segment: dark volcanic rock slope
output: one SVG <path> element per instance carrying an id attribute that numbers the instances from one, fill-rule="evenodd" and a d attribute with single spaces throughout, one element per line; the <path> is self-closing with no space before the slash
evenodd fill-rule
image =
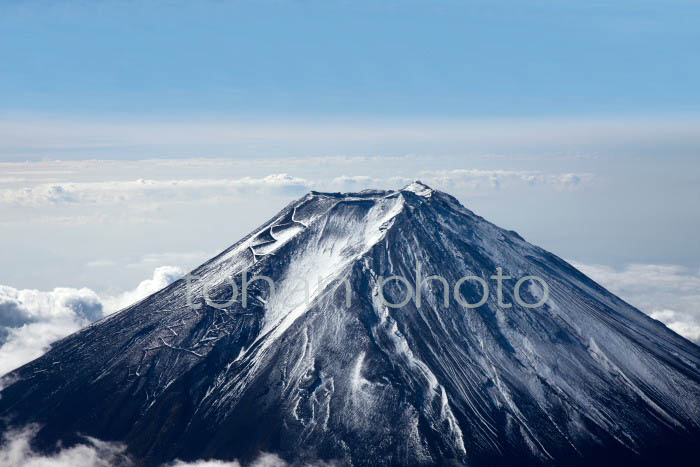
<path id="1" fill-rule="evenodd" d="M 35 440 L 37 449 L 47 450 L 81 441 L 81 435 L 124 442 L 137 464 L 156 465 L 177 458 L 189 460 L 207 458 L 251 460 L 261 451 L 273 452 L 294 463 L 328 459 L 351 465 L 479 465 L 503 464 L 603 465 L 632 460 L 639 464 L 684 462 L 700 433 L 700 349 L 603 289 L 559 258 L 480 218 L 448 195 L 416 183 L 400 191 L 369 191 L 347 194 L 312 193 L 288 206 L 267 224 L 193 272 L 192 296 L 199 309 L 187 306 L 187 285 L 183 279 L 138 303 L 55 344 L 48 354 L 10 374 L 14 383 L 3 390 L 0 405 L 1 429 L 35 423 L 42 427 Z M 493 289 L 484 307 L 466 310 L 451 296 L 446 307 L 440 282 L 430 281 L 423 287 L 420 308 L 412 301 L 397 309 L 381 305 L 378 278 L 398 275 L 413 279 L 418 265 L 424 275 L 441 274 L 451 287 L 466 274 L 483 277 Z M 499 308 L 492 278 L 499 266 L 512 277 L 541 276 L 549 285 L 549 299 L 539 308 L 526 308 L 513 302 L 513 280 L 505 281 L 503 301 L 513 306 Z M 222 309 L 201 302 L 203 286 L 220 303 L 231 298 L 230 277 L 240 285 L 242 270 L 274 279 L 275 294 L 263 280 L 251 281 L 245 308 L 241 298 Z M 466 281 L 460 288 L 467 302 L 478 302 L 483 290 L 475 281 Z M 383 288 L 387 301 L 397 303 L 405 297 L 401 284 L 392 280 Z M 519 290 L 526 303 L 537 302 L 544 290 L 530 281 Z M 350 308 L 346 308 L 346 282 L 350 284 Z M 305 297 L 302 278 L 309 280 L 309 298 Z"/>

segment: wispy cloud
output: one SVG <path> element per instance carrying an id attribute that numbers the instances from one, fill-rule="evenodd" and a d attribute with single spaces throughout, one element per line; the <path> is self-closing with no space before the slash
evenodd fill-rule
<path id="1" fill-rule="evenodd" d="M 188 200 L 227 196 L 237 196 L 264 191 L 275 191 L 283 193 L 301 193 L 309 188 L 309 181 L 284 174 L 272 174 L 261 178 L 245 177 L 238 179 L 195 179 L 163 180 L 141 179 L 129 181 L 64 182 L 0 190 L 0 203 L 23 206 L 35 206 L 78 203 L 91 204 L 113 204 L 124 203 L 146 197 L 156 197 L 161 199 Z"/>
<path id="2" fill-rule="evenodd" d="M 350 190 L 377 187 L 398 187 L 406 184 L 418 178 L 433 187 L 447 191 L 476 191 L 486 189 L 498 190 L 503 189 L 542 186 L 548 187 L 558 190 L 574 190 L 590 184 L 595 180 L 595 174 L 586 172 L 574 173 L 550 173 L 533 170 L 497 170 L 475 169 L 455 169 L 447 170 L 420 171 L 414 178 L 394 176 L 385 178 L 365 175 L 344 175 L 336 177 L 328 182 L 319 180 L 318 185 L 327 186 L 337 189 L 346 189 Z"/>
<path id="3" fill-rule="evenodd" d="M 475 190 L 486 187 L 499 189 L 516 185 L 539 186 L 549 186 L 559 190 L 573 190 L 591 182 L 595 179 L 595 175 L 591 173 L 549 173 L 533 170 L 494 170 L 472 169 L 453 169 L 455 170 L 444 171 L 422 172 L 428 182 L 448 190 L 461 189 Z"/>
<path id="4" fill-rule="evenodd" d="M 124 204 L 147 200 L 161 202 L 209 201 L 261 194 L 269 195 L 297 196 L 311 189 L 349 191 L 367 188 L 396 188 L 411 182 L 416 177 L 353 175 L 343 175 L 326 178 L 307 178 L 282 174 L 272 174 L 260 177 L 246 177 L 235 179 L 167 179 L 108 180 L 86 182 L 64 181 L 0 189 L 0 204 L 30 207 L 62 205 L 109 205 Z M 532 170 L 524 171 L 508 170 L 454 169 L 452 170 L 424 171 L 415 174 L 431 185 L 446 190 L 481 190 L 485 188 L 498 190 L 519 187 L 547 186 L 557 190 L 574 190 L 589 183 L 596 177 L 590 173 L 550 173 Z"/>

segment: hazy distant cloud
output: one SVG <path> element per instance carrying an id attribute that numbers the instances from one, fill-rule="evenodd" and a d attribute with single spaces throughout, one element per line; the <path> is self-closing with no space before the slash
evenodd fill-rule
<path id="1" fill-rule="evenodd" d="M 109 267 L 113 267 L 117 265 L 118 264 L 114 261 L 112 260 L 108 260 L 104 259 L 106 260 L 99 260 L 91 261 L 87 263 L 86 264 L 87 267 L 96 268 Z"/>
<path id="2" fill-rule="evenodd" d="M 348 188 L 355 187 L 361 189 L 371 186 L 381 187 L 384 182 L 384 179 L 363 175 L 341 175 L 330 180 L 330 185 L 339 187 Z"/>
<path id="3" fill-rule="evenodd" d="M 130 268 L 134 268 L 147 267 L 151 268 L 161 264 L 168 264 L 189 265 L 194 266 L 200 264 L 216 255 L 217 251 L 192 251 L 188 252 L 173 252 L 153 253 L 147 254 L 136 259 L 127 259 L 125 267 Z M 114 265 L 115 261 L 110 262 Z"/>
<path id="4" fill-rule="evenodd" d="M 18 218 L 10 219 L 0 219 L 0 226 L 18 226 L 35 225 L 45 229 L 48 226 L 75 226 L 79 225 L 83 226 L 104 225 L 144 225 L 163 224 L 165 220 L 149 216 L 125 213 L 121 214 L 117 213 L 97 213 L 86 215 L 39 215 L 37 216 L 31 215 L 25 210 L 26 215 Z M 81 210 L 86 206 L 74 205 Z M 22 209 L 26 209 L 26 206 L 21 206 Z M 46 207 L 52 207 L 46 204 Z"/>
<path id="5" fill-rule="evenodd" d="M 662 322 L 679 334 L 700 344 L 700 271 L 677 265 L 632 264 L 618 270 L 604 265 L 589 265 L 573 262 L 573 265 L 611 291 L 654 318 Z"/>
<path id="6" fill-rule="evenodd" d="M 0 204 L 25 207 L 131 205 L 140 207 L 131 211 L 131 215 L 137 216 L 148 202 L 162 203 L 175 202 L 208 201 L 241 198 L 256 195 L 298 196 L 312 189 L 331 191 L 355 191 L 367 188 L 398 188 L 418 178 L 436 188 L 447 190 L 482 190 L 486 188 L 495 190 L 533 186 L 547 186 L 557 190 L 574 190 L 592 181 L 595 175 L 589 173 L 550 173 L 532 170 L 525 171 L 472 169 L 451 169 L 414 172 L 411 176 L 351 174 L 307 177 L 295 176 L 283 173 L 254 177 L 228 178 L 156 179 L 80 181 L 63 180 L 47 183 L 24 184 L 0 189 Z M 88 222 L 107 222 L 110 216 L 103 213 L 90 215 L 82 213 Z M 67 167 L 90 166 L 86 163 L 66 162 Z M 118 165 L 114 160 L 103 169 Z M 52 222 L 60 223 L 60 219 L 50 217 Z M 128 161 L 123 164 L 128 167 L 134 161 Z M 309 160 L 307 166 L 316 164 Z M 18 164 L 7 166 L 18 168 Z M 217 170 L 215 165 L 211 170 Z"/>
<path id="7" fill-rule="evenodd" d="M 526 171 L 506 170 L 462 169 L 445 170 L 421 171 L 413 177 L 402 177 L 398 176 L 382 177 L 363 175 L 344 175 L 333 178 L 330 182 L 318 181 L 318 185 L 342 191 L 370 188 L 398 188 L 407 184 L 417 178 L 434 188 L 446 191 L 474 191 L 487 189 L 496 190 L 527 187 L 544 186 L 561 191 L 572 191 L 591 183 L 595 179 L 595 175 L 591 173 L 549 173 L 531 170 Z"/>
<path id="8" fill-rule="evenodd" d="M 590 182 L 596 177 L 592 173 L 547 173 L 531 170 L 525 171 L 503 170 L 461 169 L 454 170 L 425 172 L 420 176 L 429 184 L 433 184 L 447 190 L 462 189 L 469 189 L 474 190 L 486 187 L 498 189 L 520 185 L 535 186 L 549 186 L 559 190 L 574 190 L 586 183 Z"/>
<path id="9" fill-rule="evenodd" d="M 253 192 L 267 192 L 274 191 L 284 194 L 299 194 L 308 190 L 310 185 L 308 181 L 285 174 L 273 174 L 261 178 L 245 177 L 237 179 L 194 179 L 164 180 L 142 179 L 127 181 L 65 182 L 50 184 L 42 184 L 30 187 L 10 188 L 0 190 L 0 203 L 24 206 L 36 206 L 77 203 L 96 204 L 112 204 L 128 202 L 147 197 L 152 197 L 168 200 L 187 200 L 217 197 L 234 196 Z"/>
<path id="10" fill-rule="evenodd" d="M 77 120 L 64 116 L 52 118 L 24 116 L 7 116 L 0 119 L 0 156 L 38 159 L 58 152 L 68 158 L 98 158 L 116 154 L 132 158 L 155 154 L 172 154 L 179 157 L 205 152 L 210 155 L 234 154 L 252 156 L 337 154 L 339 148 L 349 154 L 368 154 L 383 148 L 386 153 L 453 153 L 467 147 L 491 151 L 514 150 L 542 150 L 546 148 L 574 148 L 584 152 L 590 147 L 670 147 L 698 145 L 700 122 L 695 118 L 656 119 L 622 118 L 613 119 L 591 118 L 558 119 L 401 120 L 324 122 L 283 121 L 249 122 L 231 120 L 193 121 Z"/>
<path id="11" fill-rule="evenodd" d="M 119 310 L 163 288 L 185 274 L 181 268 L 170 266 L 163 266 L 155 269 L 152 277 L 141 282 L 135 289 L 112 296 L 100 296 L 90 289 L 58 288 L 48 292 L 26 289 L 20 290 L 10 287 L 0 285 L 0 376 L 42 355 L 52 343 L 111 313 Z"/>

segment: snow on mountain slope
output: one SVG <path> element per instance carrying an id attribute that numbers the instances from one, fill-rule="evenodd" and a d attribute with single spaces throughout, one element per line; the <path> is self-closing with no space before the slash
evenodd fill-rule
<path id="1" fill-rule="evenodd" d="M 524 465 L 613 465 L 620 462 L 686 461 L 700 435 L 700 349 L 600 287 L 564 261 L 477 216 L 448 195 L 416 182 L 399 191 L 370 190 L 358 193 L 311 193 L 283 209 L 275 218 L 194 271 L 189 285 L 183 279 L 138 303 L 57 343 L 48 354 L 10 374 L 14 382 L 3 390 L 0 405 L 2 429 L 34 423 L 42 426 L 35 439 L 36 449 L 51 450 L 58 441 L 68 445 L 80 441 L 79 434 L 124 443 L 138 464 L 155 465 L 175 459 L 254 459 L 260 451 L 276 453 L 290 462 L 333 461 L 350 465 L 489 465 L 496 462 Z M 482 277 L 491 287 L 498 268 L 513 279 L 504 281 L 502 307 L 493 289 L 482 307 L 469 310 L 458 303 L 451 292 L 445 304 L 441 281 L 426 281 L 421 288 L 421 306 L 412 299 L 398 309 L 386 305 L 404 300 L 405 288 L 394 280 L 381 285 L 382 278 L 398 274 L 414 286 L 417 266 L 423 277 L 440 274 L 451 288 L 467 275 Z M 514 281 L 525 276 L 541 276 L 548 288 L 529 281 L 519 289 L 526 304 L 547 298 L 542 307 L 526 308 L 515 301 Z M 479 302 L 483 291 L 475 280 L 461 281 L 460 294 L 470 303 Z M 249 281 L 245 307 L 241 292 L 232 304 L 231 279 L 241 291 L 244 271 Z M 253 276 L 269 276 L 275 290 L 265 281 Z"/>

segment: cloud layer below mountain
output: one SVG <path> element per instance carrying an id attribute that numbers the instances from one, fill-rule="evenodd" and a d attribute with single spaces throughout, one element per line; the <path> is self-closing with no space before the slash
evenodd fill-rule
<path id="1" fill-rule="evenodd" d="M 128 466 L 133 465 L 125 454 L 125 447 L 119 444 L 105 442 L 92 438 L 85 438 L 86 443 L 63 449 L 52 455 L 42 455 L 34 451 L 29 444 L 39 428 L 33 425 L 18 431 L 12 431 L 4 434 L 0 448 L 0 465 L 7 467 L 105 467 Z"/>
<path id="2" fill-rule="evenodd" d="M 162 266 L 155 269 L 152 277 L 141 282 L 134 289 L 111 296 L 100 296 L 89 288 L 56 288 L 50 291 L 43 291 L 28 289 L 19 290 L 11 287 L 0 285 L 0 376 L 42 355 L 52 343 L 76 331 L 90 323 L 100 319 L 153 293 L 169 284 L 184 274 L 182 268 L 171 266 Z"/>
<path id="3" fill-rule="evenodd" d="M 0 441 L 0 465 L 5 467 L 131 467 L 135 465 L 131 460 L 126 452 L 126 447 L 119 443 L 106 442 L 90 437 L 84 437 L 84 442 L 75 446 L 61 449 L 53 454 L 41 454 L 32 449 L 31 442 L 40 427 L 36 425 L 31 425 L 19 430 L 15 430 L 5 433 Z M 258 457 L 250 463 L 242 465 L 239 461 L 203 460 L 188 462 L 178 460 L 160 467 L 240 467 L 244 465 L 248 467 L 289 467 L 288 463 L 275 454 L 267 453 L 261 453 Z M 305 465 L 305 467 L 332 467 L 332 463 L 319 462 Z"/>
<path id="4" fill-rule="evenodd" d="M 614 293 L 688 339 L 700 344 L 700 271 L 677 265 L 633 264 L 617 269 L 602 265 L 590 265 L 573 262 L 573 265 Z"/>

